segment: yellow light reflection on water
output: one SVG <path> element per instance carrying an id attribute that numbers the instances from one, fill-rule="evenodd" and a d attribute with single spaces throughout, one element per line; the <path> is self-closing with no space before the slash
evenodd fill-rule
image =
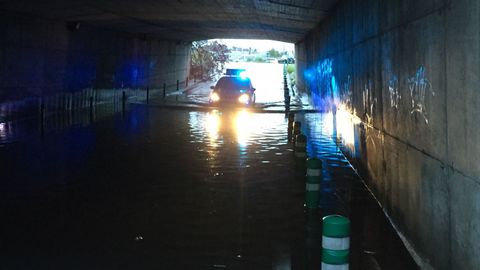
<path id="1" fill-rule="evenodd" d="M 250 145 L 255 138 L 263 138 L 262 133 L 266 130 L 274 128 L 281 123 L 283 123 L 283 118 L 273 118 L 266 115 L 256 114 L 246 108 L 234 110 L 232 109 L 219 111 L 215 110 L 205 113 L 205 116 L 202 121 L 191 121 L 192 129 L 195 130 L 201 130 L 206 136 L 210 144 L 210 146 L 217 147 L 225 142 L 235 142 L 243 149 Z"/>
<path id="2" fill-rule="evenodd" d="M 251 134 L 255 127 L 255 121 L 252 121 L 252 116 L 250 112 L 246 110 L 241 110 L 236 113 L 235 118 L 234 132 L 236 133 L 237 141 L 237 143 L 241 146 L 246 147 L 250 138 Z"/>
<path id="3" fill-rule="evenodd" d="M 355 132 L 356 126 L 361 122 L 359 118 L 353 115 L 345 109 L 341 108 L 336 111 L 336 120 L 337 136 L 341 139 L 343 144 L 351 150 L 355 151 Z"/>
<path id="4" fill-rule="evenodd" d="M 332 137 L 334 134 L 334 120 L 333 113 L 331 112 L 327 112 L 329 113 L 324 114 L 321 128 L 322 134 L 327 136 Z M 318 125 L 312 125 L 315 127 Z"/>
<path id="5" fill-rule="evenodd" d="M 221 123 L 219 111 L 213 110 L 212 112 L 208 112 L 206 116 L 205 127 L 207 131 L 208 135 L 209 138 L 211 142 L 215 142 L 218 140 L 220 127 Z"/>
<path id="6" fill-rule="evenodd" d="M 255 121 L 254 116 L 248 109 L 240 109 L 242 110 L 221 112 L 215 110 L 207 113 L 204 125 L 209 139 L 212 144 L 216 143 L 219 139 L 220 135 L 225 136 L 229 134 L 233 135 L 239 145 L 243 147 L 247 146 L 252 135 L 256 132 L 261 132 L 261 124 L 259 121 Z"/>

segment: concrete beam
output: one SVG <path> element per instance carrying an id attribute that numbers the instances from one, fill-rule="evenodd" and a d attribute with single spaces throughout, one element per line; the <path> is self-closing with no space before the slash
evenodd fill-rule
<path id="1" fill-rule="evenodd" d="M 152 1 L 143 0 L 133 1 L 75 1 L 71 0 L 63 1 L 48 0 L 44 1 L 16 0 L 18 1 L 1 1 L 0 6 L 1 10 L 32 15 L 59 21 L 81 22 L 82 24 L 135 34 L 144 34 L 155 38 L 192 41 L 197 40 L 216 38 L 241 38 L 270 39 L 291 42 L 295 42 L 299 40 L 322 19 L 327 15 L 337 0 L 308 1 L 302 0 L 286 1 L 268 0 L 240 1 L 224 0 L 220 1 L 178 0 Z"/>

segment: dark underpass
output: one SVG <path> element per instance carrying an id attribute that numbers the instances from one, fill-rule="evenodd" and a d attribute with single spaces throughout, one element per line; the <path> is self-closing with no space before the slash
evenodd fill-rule
<path id="1" fill-rule="evenodd" d="M 216 1 L 173 0 L 163 1 L 6 1 L 0 1 L 0 194 L 0 269 L 413 269 L 478 269 L 480 226 L 480 165 L 480 126 L 476 120 L 480 66 L 480 2 L 471 0 L 439 1 L 268 0 Z M 244 107 L 225 107 L 213 105 L 210 86 L 216 82 L 191 77 L 191 42 L 214 38 L 238 38 L 275 40 L 295 43 L 295 76 L 286 78 L 287 66 L 276 62 L 249 65 L 257 103 Z M 293 113 L 307 142 L 292 142 L 290 135 Z M 310 161 L 302 157 L 303 149 Z"/>

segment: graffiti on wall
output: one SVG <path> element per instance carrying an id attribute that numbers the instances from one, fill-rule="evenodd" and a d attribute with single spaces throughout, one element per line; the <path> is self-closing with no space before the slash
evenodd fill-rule
<path id="1" fill-rule="evenodd" d="M 398 78 L 396 75 L 392 75 L 388 82 L 388 86 L 390 101 L 390 107 L 393 108 L 398 109 L 401 98 L 401 96 L 399 90 L 398 82 Z"/>
<path id="2" fill-rule="evenodd" d="M 386 79 L 385 84 L 383 84 L 384 88 L 388 90 L 387 97 L 388 95 L 390 108 L 398 110 L 400 105 L 400 102 L 402 98 L 399 87 L 400 82 L 398 76 L 395 74 L 392 62 L 392 60 L 389 56 L 391 53 L 387 46 L 383 48 L 385 56 L 383 59 L 384 63 L 383 62 L 384 68 L 384 75 Z"/>
<path id="3" fill-rule="evenodd" d="M 371 144 L 374 149 L 377 147 L 375 142 L 377 137 L 381 136 L 380 130 L 373 128 L 373 117 L 375 110 L 376 105 L 377 107 L 377 98 L 374 96 L 373 89 L 374 91 L 372 79 L 368 79 L 366 83 L 365 81 L 364 88 L 362 94 L 364 110 L 365 110 L 364 115 L 366 135 L 365 137 L 366 141 L 371 143 Z"/>
<path id="4" fill-rule="evenodd" d="M 409 77 L 407 82 L 411 99 L 411 110 L 410 114 L 413 115 L 417 113 L 423 118 L 426 124 L 428 124 L 428 116 L 426 108 L 426 96 L 429 95 L 435 96 L 435 93 L 431 85 L 431 84 L 426 75 L 425 67 L 421 65 L 413 76 Z"/>
<path id="5" fill-rule="evenodd" d="M 363 102 L 365 113 L 364 113 L 367 124 L 371 124 L 375 106 L 376 106 L 377 100 L 373 93 L 373 84 L 371 79 L 368 79 L 368 80 L 364 85 L 363 93 L 362 94 Z"/>

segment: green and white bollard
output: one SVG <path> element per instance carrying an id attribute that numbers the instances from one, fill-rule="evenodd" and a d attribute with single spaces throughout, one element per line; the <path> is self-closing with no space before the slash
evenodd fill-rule
<path id="1" fill-rule="evenodd" d="M 301 134 L 300 134 L 296 136 L 295 141 L 295 147 L 294 149 L 295 153 L 295 157 L 300 159 L 304 159 L 307 157 L 306 152 L 307 138 L 305 135 Z"/>
<path id="2" fill-rule="evenodd" d="M 310 209 L 314 209 L 318 208 L 320 196 L 320 185 L 322 177 L 321 170 L 322 172 L 322 165 L 321 161 L 317 158 L 308 158 L 306 164 L 307 168 L 306 175 L 306 183 L 305 200 L 305 204 L 306 208 Z"/>
<path id="3" fill-rule="evenodd" d="M 321 270 L 349 270 L 349 259 L 350 237 L 350 222 L 348 218 L 338 215 L 330 215 L 323 218 L 322 248 L 322 257 Z"/>

